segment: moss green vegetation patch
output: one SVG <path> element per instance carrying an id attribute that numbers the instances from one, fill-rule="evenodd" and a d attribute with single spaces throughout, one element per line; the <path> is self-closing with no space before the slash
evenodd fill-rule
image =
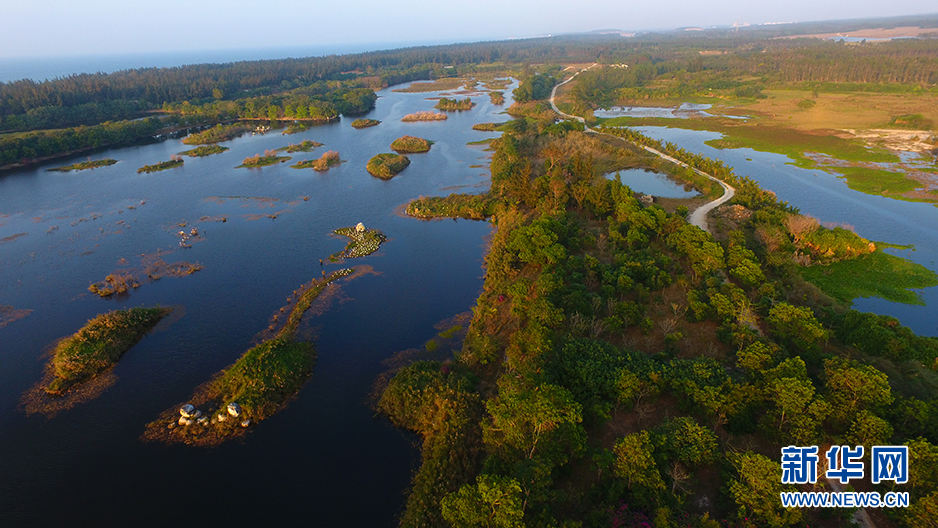
<path id="1" fill-rule="evenodd" d="M 241 165 L 234 167 L 237 168 L 256 168 L 273 165 L 285 162 L 293 158 L 289 156 L 266 156 L 254 155 L 256 156 L 246 158 Z"/>
<path id="2" fill-rule="evenodd" d="M 476 105 L 467 97 L 461 100 L 453 99 L 449 99 L 444 97 L 439 100 L 435 108 L 445 111 L 463 111 L 470 110 Z"/>
<path id="3" fill-rule="evenodd" d="M 506 124 L 508 122 L 503 122 L 501 123 L 479 123 L 472 126 L 473 130 L 489 132 L 497 130 L 500 127 Z"/>
<path id="4" fill-rule="evenodd" d="M 431 147 L 431 142 L 425 139 L 413 136 L 405 135 L 395 140 L 391 143 L 390 148 L 395 151 L 402 154 L 411 153 L 421 153 L 428 152 Z"/>
<path id="5" fill-rule="evenodd" d="M 217 145 L 210 145 L 208 146 L 202 146 L 178 153 L 181 155 L 192 157 L 203 157 L 227 151 L 230 148 Z"/>
<path id="6" fill-rule="evenodd" d="M 66 166 L 48 169 L 48 171 L 62 172 L 86 170 L 116 164 L 118 160 L 110 159 L 103 159 L 99 160 L 90 160 Z"/>
<path id="7" fill-rule="evenodd" d="M 444 197 L 422 197 L 412 201 L 407 205 L 406 214 L 413 217 L 426 219 L 437 218 L 460 218 L 480 220 L 490 217 L 494 214 L 498 200 L 488 194 L 473 195 L 469 194 L 454 194 Z"/>
<path id="8" fill-rule="evenodd" d="M 138 169 L 136 173 L 148 173 L 157 172 L 165 170 L 171 169 L 182 166 L 184 164 L 184 160 L 173 160 L 161 162 L 153 165 L 146 165 Z"/>
<path id="9" fill-rule="evenodd" d="M 495 138 L 484 138 L 486 139 L 477 140 L 469 142 L 467 142 L 467 145 L 474 146 L 485 145 L 489 145 Z"/>
<path id="10" fill-rule="evenodd" d="M 350 241 L 344 250 L 331 256 L 330 260 L 334 261 L 343 258 L 354 258 L 368 255 L 376 251 L 383 242 L 387 241 L 387 237 L 380 231 L 375 229 L 367 229 L 361 224 L 355 227 L 345 227 L 334 230 L 335 234 L 348 237 Z"/>
<path id="11" fill-rule="evenodd" d="M 277 149 L 279 151 L 286 151 L 287 153 L 308 152 L 312 151 L 316 148 L 323 146 L 323 144 L 315 141 L 309 140 L 304 140 L 299 144 L 293 144 Z"/>
<path id="12" fill-rule="evenodd" d="M 327 171 L 332 167 L 337 165 L 343 162 L 338 152 L 329 150 L 318 159 L 312 160 L 303 160 L 291 166 L 291 168 L 300 169 L 311 168 L 319 172 L 323 172 Z"/>
<path id="13" fill-rule="evenodd" d="M 932 120 L 925 117 L 920 113 L 898 116 L 893 118 L 887 126 L 895 128 L 901 128 L 915 130 L 931 130 L 935 124 Z"/>
<path id="14" fill-rule="evenodd" d="M 371 127 L 376 126 L 381 123 L 381 121 L 372 119 L 355 119 L 351 124 L 352 127 L 358 129 L 367 128 Z"/>
<path id="15" fill-rule="evenodd" d="M 879 251 L 853 260 L 840 261 L 826 266 L 815 266 L 802 269 L 802 274 L 806 280 L 814 284 L 833 297 L 850 304 L 857 298 L 879 297 L 890 301 L 911 304 L 924 305 L 921 296 L 912 289 L 938 286 L 938 274 L 914 262 Z"/>
<path id="16" fill-rule="evenodd" d="M 57 344 L 51 364 L 55 377 L 45 389 L 49 395 L 60 395 L 74 385 L 90 379 L 115 364 L 123 354 L 135 344 L 163 318 L 171 312 L 171 308 L 133 308 L 128 310 L 119 310 L 100 315 L 90 320 L 76 333 Z"/>
<path id="17" fill-rule="evenodd" d="M 840 160 L 864 163 L 899 163 L 900 159 L 885 149 L 878 148 L 868 149 L 861 140 L 849 140 L 834 136 L 812 134 L 794 129 L 777 126 L 751 125 L 733 123 L 731 119 L 717 118 L 700 119 L 644 118 L 619 117 L 601 120 L 604 126 L 654 126 L 718 132 L 725 136 L 705 143 L 719 149 L 748 148 L 763 152 L 770 152 L 785 155 L 794 160 L 796 165 L 812 169 L 816 163 L 804 154 L 811 152 L 820 153 Z"/>
<path id="18" fill-rule="evenodd" d="M 192 134 L 182 140 L 183 143 L 189 145 L 197 145 L 212 144 L 233 139 L 250 130 L 249 126 L 240 124 L 224 125 L 219 125 L 198 133 Z"/>
<path id="19" fill-rule="evenodd" d="M 378 178 L 387 180 L 392 178 L 400 172 L 410 164 L 410 159 L 403 155 L 387 153 L 382 153 L 371 158 L 367 164 L 366 169 L 370 174 Z"/>
<path id="20" fill-rule="evenodd" d="M 874 195 L 888 195 L 892 198 L 905 199 L 898 195 L 914 191 L 923 185 L 919 182 L 908 177 L 904 174 L 885 170 L 864 167 L 852 167 L 830 167 L 824 169 L 842 174 L 849 188 L 864 193 Z"/>
<path id="21" fill-rule="evenodd" d="M 419 111 L 405 116 L 400 120 L 403 122 L 410 122 L 433 121 L 445 120 L 449 118 L 444 114 L 439 112 L 425 111 Z"/>
<path id="22" fill-rule="evenodd" d="M 320 280 L 315 280 L 303 287 L 282 329 L 273 337 L 248 350 L 232 365 L 221 372 L 211 381 L 198 389 L 190 402 L 206 410 L 205 415 L 200 411 L 181 418 L 176 407 L 165 411 L 158 420 L 148 424 L 144 439 L 208 446 L 217 445 L 224 441 L 244 434 L 253 423 L 262 421 L 283 408 L 299 391 L 309 378 L 315 364 L 315 347 L 310 343 L 294 341 L 295 335 L 304 314 L 332 281 L 350 275 L 353 269 L 341 269 Z M 231 403 L 236 403 L 240 410 L 235 417 L 228 410 Z"/>
<path id="23" fill-rule="evenodd" d="M 828 135 L 815 135 L 788 128 L 765 126 L 740 126 L 738 127 L 717 127 L 719 132 L 725 133 L 723 138 L 708 141 L 707 144 L 716 148 L 750 148 L 758 151 L 779 153 L 787 156 L 796 161 L 796 165 L 804 167 L 812 167 L 816 164 L 804 155 L 808 152 L 815 152 L 824 154 L 840 160 L 857 162 L 888 163 L 897 163 L 901 159 L 883 148 L 867 149 L 860 140 L 850 140 Z"/>
<path id="24" fill-rule="evenodd" d="M 503 92 L 497 91 L 493 91 L 489 93 L 490 100 L 492 104 L 499 105 L 504 104 L 505 100 Z"/>

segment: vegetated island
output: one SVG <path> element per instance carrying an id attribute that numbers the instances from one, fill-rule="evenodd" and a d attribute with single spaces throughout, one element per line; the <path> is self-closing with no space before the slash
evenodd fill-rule
<path id="1" fill-rule="evenodd" d="M 278 156 L 276 150 L 266 149 L 263 157 L 259 154 L 244 159 L 242 164 L 234 168 L 257 168 L 283 163 L 293 158 L 289 156 Z"/>
<path id="2" fill-rule="evenodd" d="M 487 132 L 496 131 L 500 127 L 506 124 L 505 122 L 501 123 L 480 123 L 472 125 L 472 129 L 478 131 L 483 131 Z"/>
<path id="3" fill-rule="evenodd" d="M 282 147 L 276 150 L 279 151 L 286 151 L 287 153 L 308 152 L 312 151 L 316 148 L 323 146 L 323 144 L 315 141 L 309 140 L 304 140 L 299 144 L 291 144 L 285 147 Z"/>
<path id="4" fill-rule="evenodd" d="M 413 122 L 436 121 L 449 119 L 447 115 L 439 112 L 427 111 L 420 111 L 406 115 L 400 120 L 403 122 Z"/>
<path id="5" fill-rule="evenodd" d="M 251 130 L 251 127 L 240 123 L 225 125 L 220 124 L 198 133 L 191 134 L 182 140 L 183 143 L 189 145 L 200 145 L 213 144 L 233 139 Z"/>
<path id="6" fill-rule="evenodd" d="M 377 250 L 383 242 L 387 241 L 387 237 L 380 231 L 376 229 L 369 229 L 359 222 L 356 226 L 339 228 L 333 231 L 334 234 L 348 237 L 350 240 L 345 249 L 330 256 L 330 261 L 337 261 L 344 258 L 355 258 L 369 255 Z"/>
<path id="7" fill-rule="evenodd" d="M 319 172 L 324 172 L 344 161 L 340 159 L 340 154 L 336 151 L 331 150 L 322 154 L 320 158 L 312 160 L 303 160 L 291 166 L 291 168 L 300 169 L 311 168 Z"/>
<path id="8" fill-rule="evenodd" d="M 45 386 L 45 392 L 52 396 L 61 396 L 72 387 L 91 379 L 115 364 L 125 352 L 138 342 L 163 318 L 170 313 L 172 308 L 134 308 L 127 310 L 117 310 L 96 316 L 76 333 L 58 343 L 49 367 L 53 378 Z"/>
<path id="9" fill-rule="evenodd" d="M 410 164 L 409 158 L 404 155 L 388 153 L 381 153 L 371 158 L 367 164 L 366 169 L 371 175 L 381 179 L 388 180 L 395 176 Z"/>
<path id="10" fill-rule="evenodd" d="M 504 104 L 505 100 L 503 92 L 499 91 L 490 91 L 489 95 L 491 103 L 496 105 L 500 105 Z"/>
<path id="11" fill-rule="evenodd" d="M 432 143 L 425 139 L 413 136 L 406 135 L 396 139 L 391 143 L 390 148 L 395 151 L 401 154 L 414 153 L 422 153 L 427 152 L 430 150 Z"/>
<path id="12" fill-rule="evenodd" d="M 152 165 L 146 165 L 138 169 L 137 168 L 137 173 L 149 173 L 162 171 L 182 166 L 184 161 L 180 155 L 172 155 L 171 160 L 162 162 Z"/>
<path id="13" fill-rule="evenodd" d="M 451 99 L 443 97 L 439 100 L 435 106 L 435 108 L 445 111 L 464 111 L 471 110 L 475 105 L 468 96 L 463 100 Z"/>
<path id="14" fill-rule="evenodd" d="M 382 122 L 378 120 L 361 118 L 353 121 L 351 124 L 352 128 L 360 129 L 372 127 L 376 126 Z"/>
<path id="15" fill-rule="evenodd" d="M 78 171 L 86 170 L 116 164 L 118 160 L 110 159 L 89 160 L 66 166 L 47 169 L 49 171 L 59 172 Z"/>
<path id="16" fill-rule="evenodd" d="M 212 380 L 198 388 L 189 403 L 163 411 L 158 419 L 148 424 L 143 436 L 145 440 L 205 446 L 213 446 L 245 434 L 251 426 L 269 417 L 285 407 L 296 395 L 311 375 L 315 362 L 315 349 L 312 343 L 295 341 L 295 335 L 304 314 L 330 283 L 340 278 L 352 275 L 353 269 L 336 270 L 323 279 L 314 280 L 301 288 L 283 328 L 272 337 L 245 352 L 234 364 L 217 374 Z"/>
<path id="17" fill-rule="evenodd" d="M 224 146 L 216 145 L 209 145 L 205 146 L 200 146 L 196 148 L 178 153 L 181 155 L 192 157 L 203 157 L 227 151 L 229 148 Z"/>

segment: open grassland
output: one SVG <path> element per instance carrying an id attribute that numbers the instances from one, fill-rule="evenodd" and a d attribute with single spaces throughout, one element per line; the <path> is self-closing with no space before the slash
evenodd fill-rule
<path id="1" fill-rule="evenodd" d="M 804 278 L 835 298 L 849 304 L 857 298 L 880 297 L 890 301 L 910 304 L 925 305 L 921 297 L 914 289 L 938 286 L 938 274 L 914 262 L 878 250 L 868 255 L 851 260 L 844 260 L 825 266 L 815 266 L 802 268 Z"/>
<path id="2" fill-rule="evenodd" d="M 830 170 L 842 174 L 848 185 L 851 189 L 871 195 L 882 195 L 898 199 L 913 201 L 914 199 L 902 195 L 913 193 L 922 187 L 922 183 L 908 177 L 903 173 L 859 166 L 837 167 Z M 919 199 L 923 201 L 933 201 L 925 199 Z"/>

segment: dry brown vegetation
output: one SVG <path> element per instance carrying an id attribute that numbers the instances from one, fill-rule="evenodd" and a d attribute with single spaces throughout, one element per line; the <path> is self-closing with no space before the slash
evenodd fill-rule
<path id="1" fill-rule="evenodd" d="M 407 122 L 436 121 L 448 119 L 447 115 L 439 112 L 427 111 L 420 111 L 415 113 L 409 114 L 403 117 L 400 121 Z"/>

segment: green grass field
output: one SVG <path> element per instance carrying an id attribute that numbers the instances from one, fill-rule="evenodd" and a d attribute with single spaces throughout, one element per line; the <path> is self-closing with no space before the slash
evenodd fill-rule
<path id="1" fill-rule="evenodd" d="M 815 266 L 804 268 L 802 272 L 803 277 L 831 296 L 848 304 L 857 298 L 879 297 L 894 302 L 918 305 L 924 305 L 921 296 L 913 290 L 927 287 L 938 286 L 938 274 L 914 262 L 878 250 L 873 253 L 856 259 L 837 262 L 826 266 Z"/>

